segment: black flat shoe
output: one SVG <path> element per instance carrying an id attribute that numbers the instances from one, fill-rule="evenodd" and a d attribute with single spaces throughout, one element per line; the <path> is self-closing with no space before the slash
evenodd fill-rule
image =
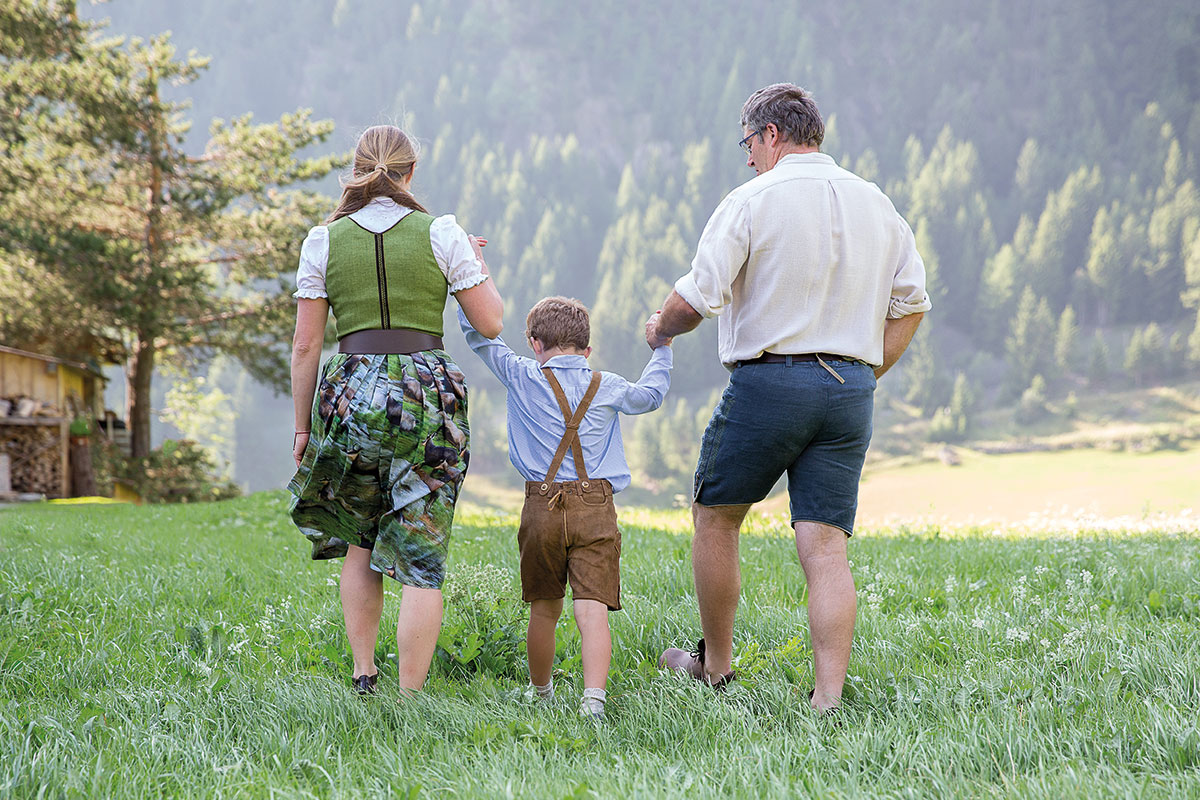
<path id="1" fill-rule="evenodd" d="M 373 675 L 362 675 L 352 679 L 352 685 L 356 693 L 363 696 L 376 694 L 376 687 L 378 675 L 377 673 Z"/>

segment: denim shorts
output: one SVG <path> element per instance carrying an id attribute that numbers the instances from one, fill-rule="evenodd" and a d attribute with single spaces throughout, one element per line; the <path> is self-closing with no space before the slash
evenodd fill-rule
<path id="1" fill-rule="evenodd" d="M 817 361 L 748 364 L 736 367 L 703 435 L 694 484 L 693 501 L 704 506 L 751 504 L 765 498 L 781 475 L 787 473 L 791 521 L 813 521 L 837 527 L 850 535 L 853 531 L 861 473 L 872 432 L 873 402 L 876 379 L 872 367 L 856 360 L 825 360 L 846 381 L 841 383 Z"/>

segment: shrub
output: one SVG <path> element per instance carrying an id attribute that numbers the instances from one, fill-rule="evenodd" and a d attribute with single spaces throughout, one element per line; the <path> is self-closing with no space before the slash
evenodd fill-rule
<path id="1" fill-rule="evenodd" d="M 942 407 L 935 412 L 932 418 L 929 431 L 929 440 L 933 442 L 957 442 L 964 438 L 966 426 L 965 417 L 956 416 L 950 407 Z"/>
<path id="2" fill-rule="evenodd" d="M 438 641 L 436 653 L 439 662 L 451 677 L 466 678 L 477 672 L 486 672 L 500 677 L 520 679 L 525 673 L 524 659 L 525 637 L 524 606 L 508 572 L 489 564 L 474 565 L 464 564 L 457 567 L 445 583 L 446 611 Z"/>
<path id="3" fill-rule="evenodd" d="M 219 476 L 217 468 L 208 452 L 190 440 L 168 440 L 143 459 L 129 459 L 111 442 L 102 436 L 94 436 L 92 449 L 93 470 L 98 491 L 112 494 L 114 480 L 122 480 L 130 484 L 146 502 L 156 503 L 213 501 L 239 496 L 241 492 L 237 485 Z"/>
<path id="4" fill-rule="evenodd" d="M 1023 393 L 1015 413 L 1015 418 L 1018 423 L 1025 424 L 1036 422 L 1046 418 L 1049 414 L 1046 393 L 1046 384 L 1044 378 L 1040 375 L 1035 375 L 1029 387 Z"/>

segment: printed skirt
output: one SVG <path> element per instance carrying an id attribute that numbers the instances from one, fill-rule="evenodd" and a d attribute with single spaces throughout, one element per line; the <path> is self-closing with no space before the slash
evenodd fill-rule
<path id="1" fill-rule="evenodd" d="M 429 350 L 407 355 L 334 354 L 324 365 L 312 419 L 312 432 L 300 466 L 287 487 L 293 495 L 290 517 L 312 544 L 312 559 L 343 557 L 351 544 L 371 550 L 371 567 L 403 583 L 424 588 L 440 588 L 445 576 L 445 561 L 456 500 L 469 462 L 469 432 L 465 375 L 443 350 Z"/>

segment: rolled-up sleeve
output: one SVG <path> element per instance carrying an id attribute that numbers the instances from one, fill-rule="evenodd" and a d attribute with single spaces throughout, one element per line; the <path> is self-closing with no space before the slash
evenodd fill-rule
<path id="1" fill-rule="evenodd" d="M 691 270 L 675 283 L 675 291 L 698 313 L 707 318 L 719 315 L 732 301 L 732 284 L 748 261 L 750 242 L 750 221 L 747 200 L 731 193 L 717 207 L 702 232 Z"/>
<path id="2" fill-rule="evenodd" d="M 325 279 L 327 270 L 329 247 L 328 229 L 325 225 L 311 228 L 302 245 L 300 255 L 296 281 L 297 290 L 292 296 L 299 299 L 313 299 L 328 298 Z"/>
<path id="3" fill-rule="evenodd" d="M 931 310 L 931 305 L 926 289 L 926 276 L 924 264 L 916 247 L 914 234 L 906 221 L 897 214 L 897 221 L 901 242 L 899 251 L 900 255 L 895 270 L 887 315 L 890 320 Z"/>
<path id="4" fill-rule="evenodd" d="M 451 294 L 479 285 L 487 279 L 470 243 L 466 232 L 458 224 L 454 215 L 449 214 L 435 218 L 430 227 L 430 242 L 435 258 L 445 277 Z"/>

